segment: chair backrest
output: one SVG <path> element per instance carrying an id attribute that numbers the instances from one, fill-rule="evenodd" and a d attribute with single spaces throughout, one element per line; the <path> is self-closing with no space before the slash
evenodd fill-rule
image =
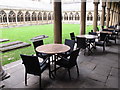
<path id="1" fill-rule="evenodd" d="M 37 47 L 44 44 L 43 41 L 44 40 L 41 40 L 33 42 L 33 45 L 36 50 L 36 46 Z"/>
<path id="2" fill-rule="evenodd" d="M 68 45 L 70 48 L 69 52 L 70 50 L 70 52 L 73 51 L 75 43 L 75 41 L 73 40 L 65 39 L 65 45 Z"/>
<path id="3" fill-rule="evenodd" d="M 72 66 L 76 65 L 77 57 L 79 54 L 80 49 L 77 49 L 75 50 L 70 54 L 69 65 Z"/>
<path id="4" fill-rule="evenodd" d="M 73 31 L 72 33 L 70 33 L 71 40 L 75 40 L 75 35 Z"/>
<path id="5" fill-rule="evenodd" d="M 35 56 L 31 56 L 20 54 L 21 57 L 24 65 L 25 67 L 26 72 L 30 74 L 39 75 L 41 74 L 40 63 L 39 65 L 38 57 Z"/>
<path id="6" fill-rule="evenodd" d="M 89 35 L 97 35 L 97 33 L 95 32 L 89 32 Z"/>
<path id="7" fill-rule="evenodd" d="M 105 41 L 108 35 L 107 33 L 100 33 L 100 41 Z"/>
<path id="8" fill-rule="evenodd" d="M 37 57 L 39 55 L 37 54 L 41 54 L 40 53 L 36 51 L 36 47 L 40 46 L 44 44 L 43 41 L 44 40 L 41 40 L 33 42 L 34 49 L 36 53 Z"/>
<path id="9" fill-rule="evenodd" d="M 77 48 L 78 48 L 82 49 L 80 48 L 85 49 L 87 44 L 86 43 L 86 38 L 75 37 L 77 38 Z"/>

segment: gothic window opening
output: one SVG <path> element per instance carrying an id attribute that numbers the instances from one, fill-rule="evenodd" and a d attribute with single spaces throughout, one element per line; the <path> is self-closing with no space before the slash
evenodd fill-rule
<path id="1" fill-rule="evenodd" d="M 78 11 L 75 15 L 75 20 L 79 20 L 80 19 Z"/>
<path id="2" fill-rule="evenodd" d="M 27 11 L 25 15 L 25 21 L 30 21 L 30 13 Z"/>
<path id="3" fill-rule="evenodd" d="M 10 11 L 8 15 L 9 22 L 16 22 L 16 16 L 14 12 L 12 11 Z"/>
<path id="4" fill-rule="evenodd" d="M 47 15 L 45 11 L 43 15 L 43 20 L 47 20 Z"/>
<path id="5" fill-rule="evenodd" d="M 71 12 L 69 16 L 69 20 L 73 20 L 73 13 Z"/>
<path id="6" fill-rule="evenodd" d="M 32 21 L 36 21 L 37 20 L 37 16 L 35 12 L 33 12 L 32 15 Z"/>
<path id="7" fill-rule="evenodd" d="M 17 17 L 17 21 L 19 22 L 23 22 L 23 13 L 20 11 L 19 10 Z"/>
<path id="8" fill-rule="evenodd" d="M 98 21 L 100 21 L 100 15 L 98 13 Z"/>
<path id="9" fill-rule="evenodd" d="M 38 14 L 38 20 L 42 20 L 42 13 L 40 11 Z"/>
<path id="10" fill-rule="evenodd" d="M 68 20 L 68 16 L 66 12 L 64 15 L 64 20 Z"/>
<path id="11" fill-rule="evenodd" d="M 48 20 L 51 20 L 51 14 L 49 12 L 48 16 Z"/>
<path id="12" fill-rule="evenodd" d="M 0 12 L 0 23 L 4 23 L 7 22 L 7 15 L 3 10 L 1 11 Z"/>

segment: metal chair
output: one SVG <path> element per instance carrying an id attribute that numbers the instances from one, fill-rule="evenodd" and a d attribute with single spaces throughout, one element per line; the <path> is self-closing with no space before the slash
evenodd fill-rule
<path id="1" fill-rule="evenodd" d="M 68 45 L 70 48 L 70 50 L 64 53 L 60 53 L 59 55 L 61 55 L 65 57 L 69 56 L 71 52 L 72 52 L 74 48 L 75 42 L 74 40 L 65 39 L 65 45 Z"/>
<path id="2" fill-rule="evenodd" d="M 106 33 L 100 33 L 100 36 L 98 41 L 96 43 L 95 41 L 95 46 L 102 46 L 103 48 L 103 53 L 105 50 L 106 43 L 108 40 L 108 34 Z"/>
<path id="3" fill-rule="evenodd" d="M 87 43 L 87 42 L 86 38 L 76 37 L 77 39 L 77 48 L 79 48 L 85 50 L 84 53 L 85 56 L 86 50 L 87 48 L 89 52 L 92 52 L 90 48 L 90 43 Z"/>
<path id="4" fill-rule="evenodd" d="M 71 57 L 68 57 L 70 58 L 60 57 L 61 59 L 57 61 L 56 60 L 56 65 L 57 65 L 61 66 L 57 68 L 63 67 L 66 68 L 67 68 L 69 75 L 70 80 L 71 79 L 70 70 L 72 67 L 76 66 L 77 70 L 77 75 L 79 78 L 79 69 L 77 63 L 77 57 L 79 54 L 79 50 L 81 49 L 76 49 L 76 50 L 71 52 L 69 56 Z"/>
<path id="5" fill-rule="evenodd" d="M 36 51 L 36 49 L 39 45 L 40 46 L 44 44 L 43 41 L 44 40 L 40 40 L 38 41 L 34 41 L 33 43 L 34 49 L 36 53 L 36 57 L 37 56 L 41 58 L 45 59 L 50 55 L 42 53 Z"/>
<path id="6" fill-rule="evenodd" d="M 76 44 L 76 41 L 77 43 L 76 38 L 74 32 L 73 32 L 71 33 L 70 34 L 71 40 L 74 40 Z"/>
<path id="7" fill-rule="evenodd" d="M 48 66 L 47 62 L 46 64 L 47 59 L 46 59 L 42 62 L 40 63 L 37 56 L 31 56 L 20 54 L 21 57 L 24 65 L 25 67 L 25 84 L 27 87 L 27 74 L 31 74 L 39 76 L 39 85 L 41 89 L 41 75 L 44 70 L 46 70 L 46 69 Z"/>

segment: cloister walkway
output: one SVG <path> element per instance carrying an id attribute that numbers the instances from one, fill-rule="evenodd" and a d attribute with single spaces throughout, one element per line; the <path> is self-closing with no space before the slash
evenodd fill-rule
<path id="1" fill-rule="evenodd" d="M 78 59 L 79 70 L 80 72 L 80 76 L 81 77 L 77 78 L 76 70 L 74 67 L 71 71 L 72 80 L 69 80 L 69 76 L 66 70 L 61 68 L 57 72 L 57 77 L 54 81 L 49 78 L 48 71 L 47 69 L 42 75 L 42 87 L 45 88 L 118 88 L 118 77 L 120 78 L 120 75 L 118 76 L 118 70 L 120 70 L 120 69 L 118 66 L 118 56 L 120 53 L 120 43 L 118 38 L 116 46 L 115 44 L 106 47 L 106 52 L 104 53 L 102 52 L 102 48 L 98 46 L 93 55 L 88 56 L 84 56 L 83 53 L 80 52 Z M 7 65 L 3 66 L 4 70 L 11 74 L 11 77 L 5 80 L 4 79 L 5 88 L 39 88 L 39 77 L 31 75 L 29 75 L 28 80 L 28 86 L 25 86 L 24 83 L 24 67 L 21 60 L 19 60 L 17 61 Z"/>

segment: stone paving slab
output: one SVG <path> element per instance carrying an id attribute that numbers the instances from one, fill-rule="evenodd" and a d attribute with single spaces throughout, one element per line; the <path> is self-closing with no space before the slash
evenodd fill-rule
<path id="1" fill-rule="evenodd" d="M 20 41 L 14 41 L 16 42 L 11 42 L 3 44 L 0 44 L 0 48 L 1 48 L 14 45 L 16 44 L 23 43 Z"/>
<path id="2" fill-rule="evenodd" d="M 16 49 L 29 46 L 32 45 L 24 42 L 22 43 L 21 43 L 14 45 L 6 47 L 0 48 L 0 52 L 4 52 Z"/>
<path id="3" fill-rule="evenodd" d="M 0 43 L 3 42 L 9 41 L 9 39 L 0 39 Z"/>

